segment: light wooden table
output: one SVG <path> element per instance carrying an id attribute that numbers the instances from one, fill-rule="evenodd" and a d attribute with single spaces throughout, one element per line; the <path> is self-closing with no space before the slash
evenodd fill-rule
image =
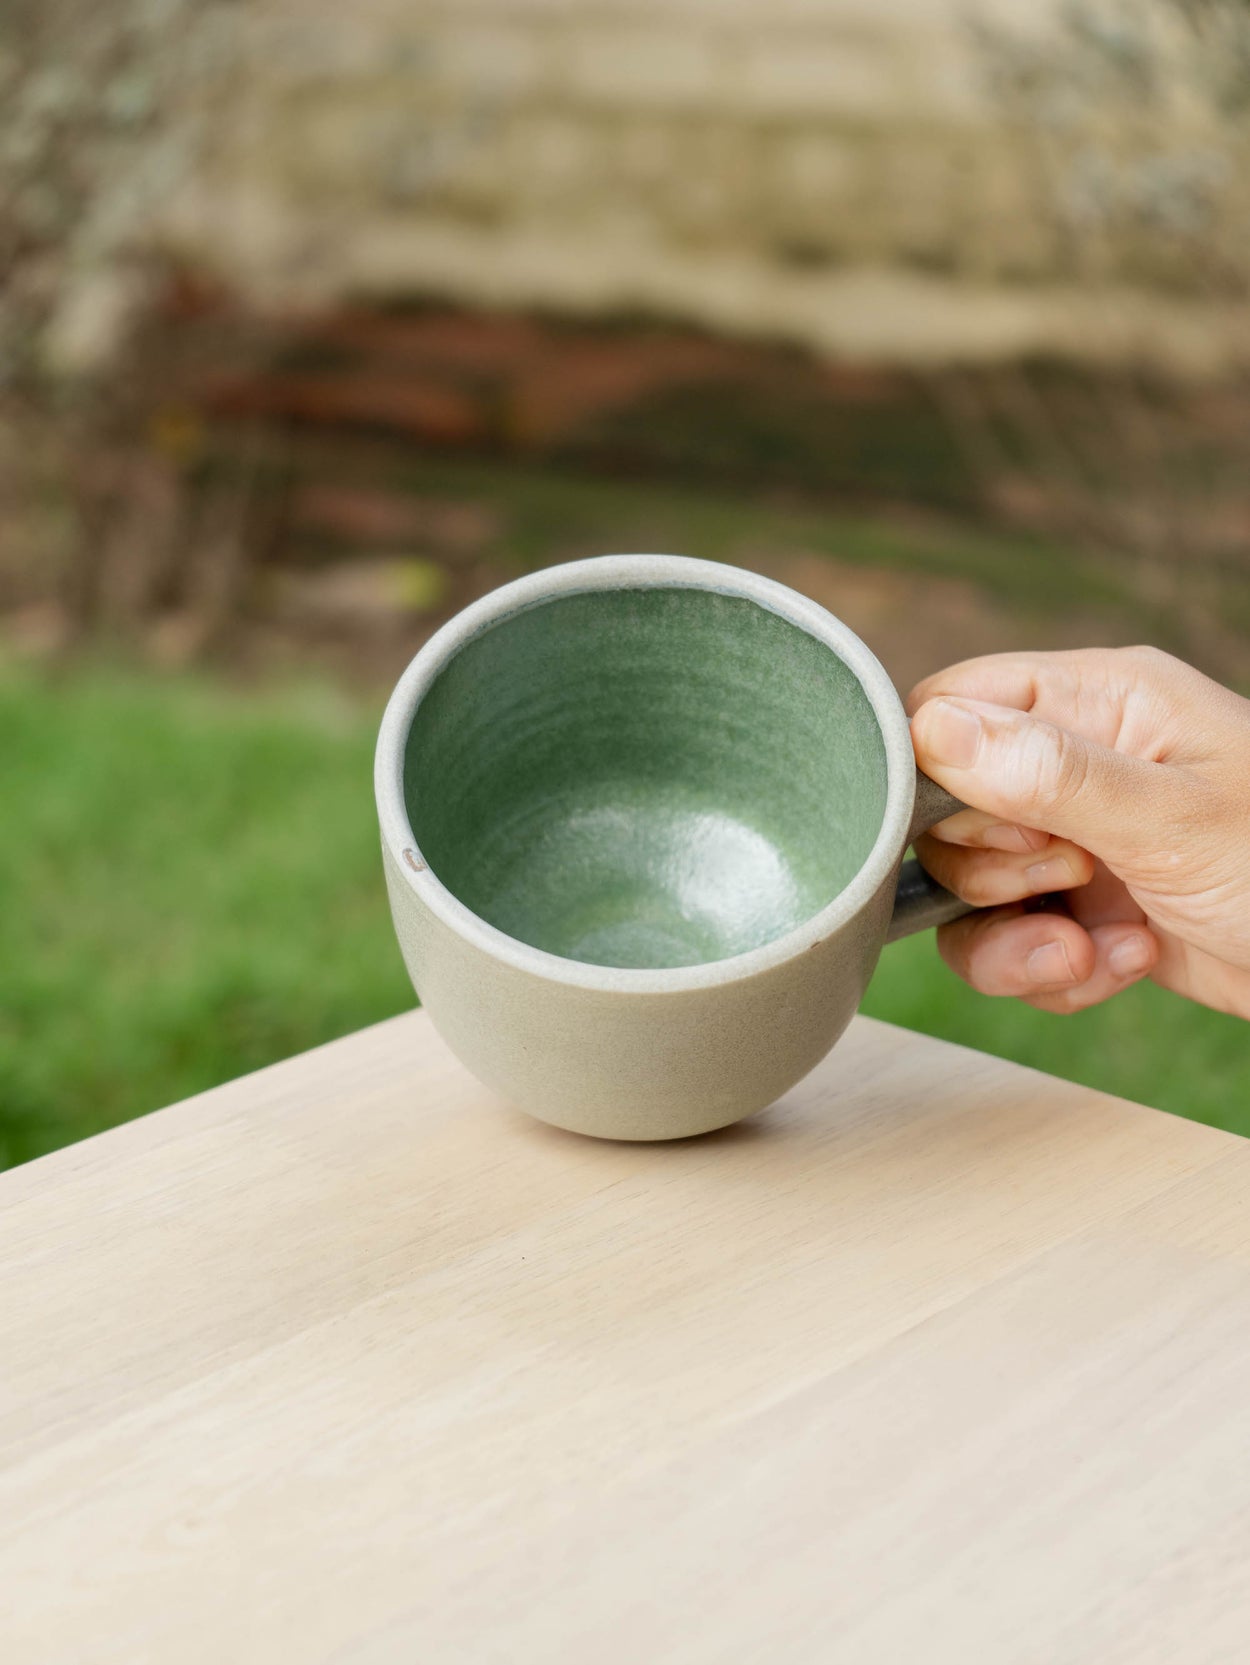
<path id="1" fill-rule="evenodd" d="M 0 1179 L 0 1661 L 157 1665 L 383 1665 L 714 1662 L 1007 1665 L 1190 1665 L 1250 1660 L 1250 1143 L 861 1019 L 816 1075 L 753 1125 L 673 1147 L 598 1144 L 527 1122 L 474 1085 L 415 1013 L 134 1123 Z"/>

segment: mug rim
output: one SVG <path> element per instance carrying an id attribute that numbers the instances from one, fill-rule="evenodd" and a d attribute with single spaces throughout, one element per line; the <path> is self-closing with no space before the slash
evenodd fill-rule
<path id="1" fill-rule="evenodd" d="M 812 949 L 852 920 L 879 890 L 904 852 L 915 801 L 916 771 L 908 724 L 900 698 L 882 664 L 854 631 L 820 605 L 779 582 L 728 564 L 666 554 L 620 554 L 599 556 L 544 568 L 499 587 L 455 615 L 428 639 L 402 673 L 385 707 L 375 751 L 375 795 L 383 842 L 400 879 L 443 925 L 492 958 L 544 980 L 605 992 L 661 994 L 712 988 L 765 973 Z M 696 589 L 748 599 L 822 642 L 849 667 L 866 693 L 882 737 L 887 771 L 885 808 L 873 846 L 857 873 L 823 908 L 773 940 L 731 957 L 672 968 L 609 967 L 565 958 L 511 937 L 470 910 L 438 879 L 423 858 L 408 817 L 403 780 L 407 741 L 420 701 L 445 666 L 466 644 L 513 616 L 562 597 L 604 591 L 654 588 Z"/>

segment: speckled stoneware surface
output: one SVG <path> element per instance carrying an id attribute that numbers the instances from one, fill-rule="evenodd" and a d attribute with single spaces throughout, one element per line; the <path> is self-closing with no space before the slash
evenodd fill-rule
<path id="1" fill-rule="evenodd" d="M 481 1080 L 540 1119 L 600 1137 L 675 1138 L 722 1127 L 770 1103 L 818 1063 L 848 1024 L 886 939 L 966 910 L 913 870 L 894 904 L 901 857 L 912 834 L 956 805 L 916 773 L 904 710 L 881 665 L 857 637 L 827 612 L 782 586 L 732 567 L 662 555 L 624 555 L 552 567 L 497 590 L 440 629 L 409 666 L 386 708 L 377 748 L 376 787 L 388 887 L 398 938 L 418 995 L 450 1047 Z"/>

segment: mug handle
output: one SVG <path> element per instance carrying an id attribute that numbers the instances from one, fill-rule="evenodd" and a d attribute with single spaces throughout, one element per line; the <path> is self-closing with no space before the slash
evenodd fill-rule
<path id="1" fill-rule="evenodd" d="M 932 878 L 916 859 L 903 863 L 898 879 L 893 913 L 886 937 L 887 944 L 919 931 L 949 923 L 976 910 L 973 904 L 963 901 Z M 917 769 L 915 807 L 908 835 L 908 842 L 937 823 L 968 806 Z"/>

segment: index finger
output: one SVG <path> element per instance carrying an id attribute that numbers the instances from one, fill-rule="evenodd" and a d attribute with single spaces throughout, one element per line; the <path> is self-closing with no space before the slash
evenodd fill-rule
<path id="1" fill-rule="evenodd" d="M 929 700 L 942 695 L 971 699 L 1024 712 L 1114 748 L 1134 750 L 1134 733 L 1154 756 L 1161 739 L 1192 727 L 1183 720 L 1184 714 L 1200 707 L 1206 726 L 1236 697 L 1181 661 L 1152 647 L 1143 646 L 997 654 L 965 660 L 919 682 L 904 702 L 910 718 Z M 1135 711 L 1138 720 L 1125 731 L 1126 715 Z M 1238 710 L 1236 724 L 1244 726 L 1244 716 Z"/>
<path id="2" fill-rule="evenodd" d="M 1058 668 L 1047 662 L 1063 659 L 1063 655 L 1022 654 L 1002 653 L 961 661 L 918 682 L 904 701 L 909 718 L 928 700 L 943 695 L 973 698 L 1025 711 L 1033 711 L 1041 692 L 1041 682 L 1048 673 L 1053 677 Z"/>

